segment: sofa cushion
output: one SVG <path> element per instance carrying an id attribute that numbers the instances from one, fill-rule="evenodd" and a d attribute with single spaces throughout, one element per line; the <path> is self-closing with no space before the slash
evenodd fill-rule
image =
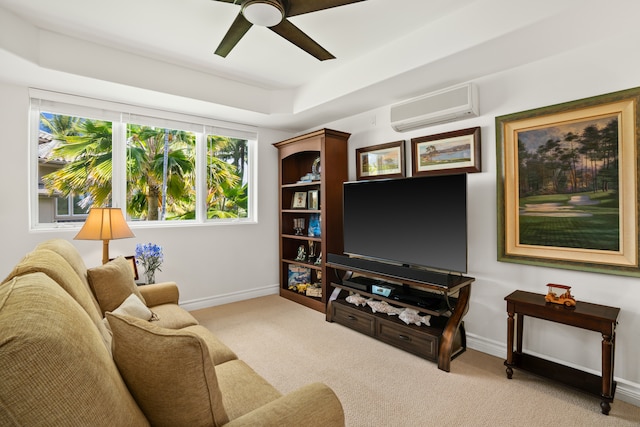
<path id="1" fill-rule="evenodd" d="M 223 404 L 228 415 L 231 420 L 235 419 L 279 398 L 283 395 L 278 391 L 244 362 L 240 360 L 233 360 L 216 366 L 216 375 L 218 379 L 219 388 L 223 397 Z"/>
<path id="2" fill-rule="evenodd" d="M 183 308 L 176 304 L 163 304 L 150 307 L 154 313 L 156 313 L 159 319 L 157 323 L 158 326 L 170 329 L 180 329 L 188 326 L 197 325 L 198 321 L 187 311 Z"/>
<path id="3" fill-rule="evenodd" d="M 152 425 L 163 426 L 187 425 L 192 426 L 221 426 L 229 421 L 224 409 L 214 367 L 205 342 L 195 334 L 187 331 L 166 329 L 136 318 L 106 313 L 113 335 L 113 356 L 119 370 L 132 394 Z"/>
<path id="4" fill-rule="evenodd" d="M 204 341 L 207 346 L 209 353 L 214 365 L 218 365 L 231 360 L 237 359 L 237 355 L 228 347 L 215 336 L 205 327 L 201 325 L 193 325 L 185 328 L 182 330 L 196 334 Z"/>
<path id="5" fill-rule="evenodd" d="M 127 426 L 147 426 L 148 422 L 128 391 L 109 353 L 105 348 L 98 332 L 87 314 L 72 297 L 44 273 L 33 273 L 16 277 L 0 287 L 0 425 L 48 426 L 56 425 Z"/>
<path id="6" fill-rule="evenodd" d="M 110 336 L 102 320 L 102 315 L 97 308 L 92 294 L 89 288 L 80 278 L 68 262 L 60 255 L 52 250 L 40 248 L 33 251 L 25 256 L 14 268 L 7 278 L 11 278 L 30 273 L 41 272 L 47 275 L 71 296 L 85 310 L 100 333 L 107 349 L 111 348 Z"/>
<path id="7" fill-rule="evenodd" d="M 130 263 L 124 257 L 120 256 L 105 264 L 87 270 L 89 283 L 103 314 L 108 311 L 112 311 L 119 307 L 128 296 L 133 293 L 142 301 L 146 304 L 146 302 L 140 293 L 132 275 Z"/>
<path id="8" fill-rule="evenodd" d="M 42 249 L 47 249 L 57 253 L 65 259 L 78 275 L 88 289 L 87 268 L 79 252 L 71 242 L 63 239 L 49 239 L 49 240 L 42 242 L 36 246 L 35 250 Z"/>

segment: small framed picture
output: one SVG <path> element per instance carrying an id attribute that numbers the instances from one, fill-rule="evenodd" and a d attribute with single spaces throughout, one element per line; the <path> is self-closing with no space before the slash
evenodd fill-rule
<path id="1" fill-rule="evenodd" d="M 412 151 L 412 176 L 460 173 L 474 173 L 481 172 L 480 127 L 466 129 L 411 139 Z"/>
<path id="2" fill-rule="evenodd" d="M 292 203 L 292 209 L 305 209 L 307 205 L 307 192 L 295 192 L 293 196 Z"/>
<path id="3" fill-rule="evenodd" d="M 309 191 L 308 192 L 308 209 L 316 210 L 319 209 L 319 191 L 317 190 L 311 190 Z"/>
<path id="4" fill-rule="evenodd" d="M 404 141 L 398 141 L 362 148 L 356 149 L 356 166 L 357 180 L 385 178 L 391 178 L 404 177 L 405 174 L 404 169 Z"/>

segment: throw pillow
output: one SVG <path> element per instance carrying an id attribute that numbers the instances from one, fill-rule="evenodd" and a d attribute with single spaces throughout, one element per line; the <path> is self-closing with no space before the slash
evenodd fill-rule
<path id="1" fill-rule="evenodd" d="M 146 305 L 147 304 L 134 281 L 129 262 L 122 255 L 98 267 L 88 269 L 87 272 L 89 283 L 103 314 L 108 311 L 112 311 L 119 307 L 128 296 L 133 293 Z"/>
<path id="2" fill-rule="evenodd" d="M 157 426 L 174 426 L 178 425 L 201 426 L 214 426 L 226 424 L 229 419 L 224 409 L 214 366 L 211 360 L 206 343 L 197 335 L 187 331 L 166 329 L 136 318 L 107 313 L 107 318 L 113 333 L 113 358 L 132 395 L 152 425 Z"/>
<path id="3" fill-rule="evenodd" d="M 155 321 L 159 320 L 157 314 L 152 311 L 133 293 L 126 298 L 120 306 L 113 311 L 114 314 L 122 315 L 126 315 L 149 321 Z"/>

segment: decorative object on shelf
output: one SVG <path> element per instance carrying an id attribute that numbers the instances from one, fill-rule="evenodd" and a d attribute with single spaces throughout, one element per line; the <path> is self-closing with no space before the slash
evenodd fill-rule
<path id="1" fill-rule="evenodd" d="M 320 237 L 321 235 L 321 218 L 319 214 L 312 214 L 309 218 L 308 236 L 311 237 Z"/>
<path id="2" fill-rule="evenodd" d="M 414 324 L 418 326 L 422 324 L 426 326 L 430 326 L 430 320 L 431 316 L 429 315 L 421 316 L 417 310 L 409 308 L 405 308 L 400 314 L 398 318 L 407 324 Z"/>
<path id="3" fill-rule="evenodd" d="M 311 240 L 309 240 L 308 243 L 308 259 L 307 257 L 308 262 L 314 262 L 314 261 L 316 257 L 316 253 L 315 242 Z"/>
<path id="4" fill-rule="evenodd" d="M 481 172 L 481 139 L 480 126 L 466 129 L 411 139 L 412 153 L 412 176 L 460 173 L 470 173 Z"/>
<path id="5" fill-rule="evenodd" d="M 299 236 L 303 235 L 302 231 L 305 227 L 305 218 L 294 218 L 293 221 L 294 224 L 293 227 L 295 231 L 295 235 Z"/>
<path id="6" fill-rule="evenodd" d="M 371 299 L 365 303 L 372 309 L 373 313 L 379 312 L 389 315 L 398 315 L 402 313 L 404 309 L 389 304 L 385 301 L 380 301 Z"/>
<path id="7" fill-rule="evenodd" d="M 136 244 L 136 261 L 145 268 L 145 276 L 147 285 L 155 283 L 155 274 L 156 270 L 161 271 L 160 267 L 164 261 L 162 247 L 156 244 L 150 243 L 145 244 Z"/>
<path id="8" fill-rule="evenodd" d="M 316 210 L 319 209 L 319 191 L 317 190 L 311 190 L 309 191 L 308 192 L 308 209 Z"/>
<path id="9" fill-rule="evenodd" d="M 498 260 L 501 261 L 631 276 L 640 276 L 639 260 L 637 135 L 638 131 L 640 87 L 628 90 L 497 117 L 496 122 L 498 180 Z"/>
<path id="10" fill-rule="evenodd" d="M 348 296 L 345 299 L 347 303 L 353 304 L 357 306 L 365 306 L 367 303 L 368 299 L 367 299 L 356 293 Z"/>
<path id="11" fill-rule="evenodd" d="M 102 263 L 105 264 L 109 261 L 109 241 L 111 240 L 135 237 L 133 233 L 128 226 L 126 221 L 120 208 L 91 208 L 83 226 L 74 238 L 78 240 L 103 240 L 103 246 Z"/>
<path id="12" fill-rule="evenodd" d="M 548 291 L 545 297 L 545 301 L 550 303 L 559 304 L 563 305 L 567 307 L 575 307 L 576 301 L 574 297 L 570 291 L 571 287 L 566 285 L 556 284 L 552 284 L 550 283 L 546 285 L 548 287 Z"/>
<path id="13" fill-rule="evenodd" d="M 297 255 L 295 259 L 297 261 L 306 261 L 306 251 L 303 245 L 300 245 L 298 248 Z"/>
<path id="14" fill-rule="evenodd" d="M 356 149 L 356 170 L 357 180 L 369 179 L 405 177 L 405 140 Z"/>
<path id="15" fill-rule="evenodd" d="M 314 261 L 314 265 L 321 265 L 322 263 L 322 253 L 320 252 L 315 262 Z"/>
<path id="16" fill-rule="evenodd" d="M 305 209 L 306 207 L 307 197 L 307 193 L 305 192 L 295 192 L 293 196 L 292 203 L 292 209 Z"/>
<path id="17" fill-rule="evenodd" d="M 320 161 L 321 163 L 321 158 L 318 156 L 314 161 L 312 165 L 312 170 L 311 174 L 313 180 L 320 180 L 321 178 L 321 166 Z"/>
<path id="18" fill-rule="evenodd" d="M 287 286 L 289 290 L 298 291 L 300 285 L 306 289 L 305 285 L 309 285 L 311 281 L 311 270 L 306 267 L 295 265 L 289 265 L 288 267 Z"/>
<path id="19" fill-rule="evenodd" d="M 316 284 L 314 284 L 307 287 L 305 292 L 306 296 L 308 296 L 320 298 L 322 297 L 322 287 Z"/>

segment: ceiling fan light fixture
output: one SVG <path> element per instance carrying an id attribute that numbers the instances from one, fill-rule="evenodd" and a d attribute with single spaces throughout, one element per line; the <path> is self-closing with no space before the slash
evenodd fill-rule
<path id="1" fill-rule="evenodd" d="M 242 12 L 246 19 L 253 24 L 266 27 L 271 27 L 280 23 L 284 17 L 284 10 L 280 2 L 272 0 L 250 0 L 243 5 Z"/>

